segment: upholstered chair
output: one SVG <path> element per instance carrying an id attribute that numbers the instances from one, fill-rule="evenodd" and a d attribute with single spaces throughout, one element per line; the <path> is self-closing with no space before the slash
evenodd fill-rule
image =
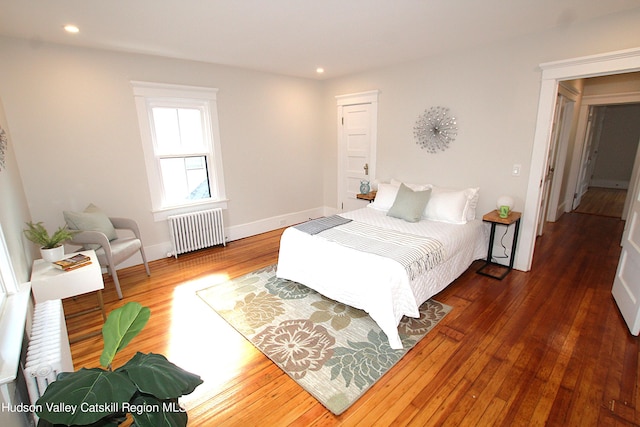
<path id="1" fill-rule="evenodd" d="M 108 217 L 100 212 L 95 206 L 91 205 L 82 213 L 64 212 L 65 219 L 70 229 L 80 230 L 69 243 L 82 246 L 86 249 L 94 249 L 101 267 L 106 268 L 113 279 L 119 299 L 123 297 L 117 273 L 117 266 L 137 253 L 140 253 L 147 275 L 150 276 L 150 271 L 137 223 L 132 219 L 116 217 Z M 116 230 L 127 230 L 134 235 L 119 236 Z"/>

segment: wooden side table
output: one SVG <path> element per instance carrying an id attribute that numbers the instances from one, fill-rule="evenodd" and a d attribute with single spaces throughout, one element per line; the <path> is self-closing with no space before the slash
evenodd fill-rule
<path id="1" fill-rule="evenodd" d="M 374 200 L 377 193 L 377 191 L 371 191 L 371 192 L 364 194 L 360 193 L 356 195 L 356 197 L 357 199 L 366 200 L 370 202 L 371 202 Z"/>
<path id="2" fill-rule="evenodd" d="M 488 213 L 483 216 L 483 221 L 491 223 L 491 227 L 487 258 L 485 263 L 481 268 L 477 270 L 477 273 L 500 280 L 507 276 L 513 268 L 515 257 L 516 248 L 519 231 L 521 217 L 522 213 L 513 211 L 505 218 L 501 218 L 498 211 L 495 210 Z M 493 246 L 495 238 L 495 232 L 497 224 L 501 224 L 509 227 L 511 224 L 515 224 L 514 233 L 512 243 L 511 254 L 508 267 L 492 261 Z M 492 267 L 496 267 L 500 269 L 506 269 L 500 274 L 494 274 L 490 271 Z"/>
<path id="3" fill-rule="evenodd" d="M 72 314 L 66 317 L 73 317 L 86 314 L 93 311 L 101 310 L 103 321 L 106 320 L 102 291 L 104 287 L 101 268 L 94 250 L 79 252 L 91 258 L 91 264 L 68 271 L 60 270 L 47 261 L 40 259 L 34 261 L 31 276 L 31 284 L 33 296 L 36 304 L 43 301 L 68 298 L 96 291 L 98 302 L 98 307 L 78 313 Z M 97 334 L 88 334 L 77 339 L 82 339 Z"/>

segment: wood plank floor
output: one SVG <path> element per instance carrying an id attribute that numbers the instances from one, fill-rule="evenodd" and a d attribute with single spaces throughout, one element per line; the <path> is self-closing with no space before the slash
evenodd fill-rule
<path id="1" fill-rule="evenodd" d="M 627 193 L 627 189 L 604 188 L 594 187 L 590 187 L 581 199 L 580 204 L 575 210 L 575 212 L 615 217 L 621 219 Z"/>
<path id="2" fill-rule="evenodd" d="M 152 308 L 152 318 L 144 330 L 114 362 L 115 367 L 125 362 L 136 350 L 162 353 L 179 366 L 202 376 L 205 383 L 184 399 L 192 426 L 331 426 L 335 425 L 480 426 L 513 426 L 536 425 L 565 426 L 640 426 L 638 338 L 630 335 L 614 303 L 610 291 L 620 251 L 619 243 L 624 223 L 619 219 L 572 213 L 551 224 L 537 243 L 533 270 L 527 273 L 514 271 L 501 282 L 475 273 L 478 262 L 435 298 L 454 307 L 451 313 L 353 406 L 336 418 L 206 306 L 195 294 L 196 290 L 276 262 L 281 230 L 233 242 L 228 245 L 151 263 L 152 276 L 148 279 L 141 266 L 121 270 L 120 278 L 125 299 L 117 300 L 111 279 L 106 279 L 105 301 L 109 310 L 128 301 L 138 301 Z M 102 344 L 98 336 L 71 345 L 76 368 L 97 366 Z M 71 338 L 101 326 L 100 316 L 96 313 L 67 321 Z M 64 301 L 67 314 L 96 303 L 92 295 Z"/>

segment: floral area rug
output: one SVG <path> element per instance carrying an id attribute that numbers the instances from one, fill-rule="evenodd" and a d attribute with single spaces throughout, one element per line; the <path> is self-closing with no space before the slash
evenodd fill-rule
<path id="1" fill-rule="evenodd" d="M 200 291 L 198 295 L 222 317 L 301 386 L 333 413 L 337 415 L 346 410 L 392 367 L 450 311 L 451 307 L 432 300 L 425 302 L 420 309 L 421 316 L 417 319 L 404 317 L 399 327 L 404 348 L 400 350 L 391 350 L 386 336 L 366 312 L 333 301 L 298 283 L 277 278 L 274 265 Z"/>

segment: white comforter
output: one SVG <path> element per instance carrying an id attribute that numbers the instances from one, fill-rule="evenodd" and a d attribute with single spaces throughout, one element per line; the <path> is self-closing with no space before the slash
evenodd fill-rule
<path id="1" fill-rule="evenodd" d="M 366 311 L 387 335 L 391 347 L 397 349 L 402 347 L 397 327 L 403 316 L 418 317 L 420 305 L 443 289 L 465 271 L 474 260 L 485 257 L 487 249 L 487 234 L 481 220 L 474 220 L 462 225 L 423 220 L 417 223 L 411 223 L 387 216 L 384 212 L 369 208 L 339 214 L 352 220 L 407 233 L 436 238 L 445 246 L 444 262 L 429 271 L 410 280 L 403 266 L 389 258 L 348 248 L 327 240 L 318 235 L 311 235 L 291 227 L 284 231 L 281 240 L 277 276 L 303 284 L 332 299 Z"/>

